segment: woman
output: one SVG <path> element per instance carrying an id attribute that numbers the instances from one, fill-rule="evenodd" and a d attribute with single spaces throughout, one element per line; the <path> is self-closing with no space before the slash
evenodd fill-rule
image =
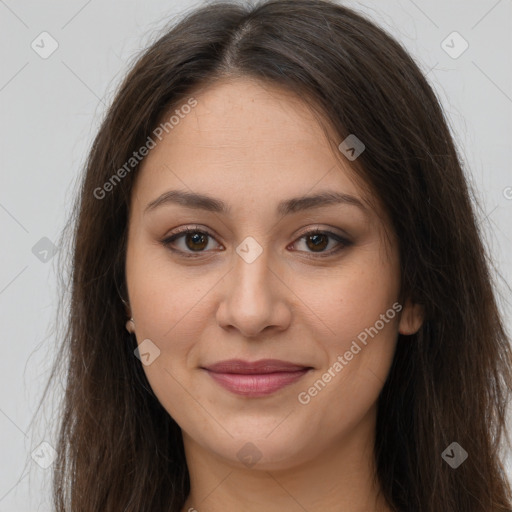
<path id="1" fill-rule="evenodd" d="M 440 106 L 418 67 L 397 42 L 360 15 L 337 4 L 321 0 L 265 1 L 251 8 L 223 2 L 194 10 L 143 53 L 122 84 L 91 149 L 73 223 L 72 288 L 68 327 L 62 350 L 67 379 L 54 482 L 55 507 L 59 511 L 163 511 L 300 510 L 510 512 L 512 494 L 500 458 L 504 435 L 506 406 L 512 384 L 510 347 L 496 303 L 487 261 L 461 165 Z"/>

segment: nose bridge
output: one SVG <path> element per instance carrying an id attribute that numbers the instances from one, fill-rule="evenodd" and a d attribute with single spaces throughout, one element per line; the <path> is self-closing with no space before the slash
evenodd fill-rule
<path id="1" fill-rule="evenodd" d="M 233 280 L 231 292 L 231 296 L 242 303 L 244 307 L 247 311 L 252 311 L 255 315 L 257 310 L 263 309 L 270 298 L 272 285 L 271 281 L 273 277 L 272 273 L 269 268 L 269 252 L 268 247 L 264 249 L 262 245 L 252 237 L 247 237 L 239 245 L 236 249 L 236 253 L 233 272 Z"/>
<path id="2" fill-rule="evenodd" d="M 268 326 L 280 326 L 282 329 L 289 319 L 283 299 L 281 286 L 276 281 L 276 277 L 270 268 L 272 264 L 269 257 L 269 250 L 263 246 L 252 237 L 248 237 L 239 244 L 234 255 L 234 264 L 222 302 L 219 308 L 218 317 L 219 323 L 225 327 L 230 325 L 235 327 L 247 336 L 253 336 L 257 334 Z"/>

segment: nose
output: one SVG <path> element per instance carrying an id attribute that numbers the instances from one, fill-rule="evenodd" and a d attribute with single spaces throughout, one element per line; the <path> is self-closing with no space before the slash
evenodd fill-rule
<path id="1" fill-rule="evenodd" d="M 221 300 L 216 315 L 217 322 L 223 329 L 237 329 L 244 337 L 253 338 L 258 336 L 265 330 L 269 331 L 273 330 L 280 331 L 285 330 L 289 326 L 292 314 L 289 299 L 291 291 L 283 282 L 275 265 L 270 264 L 267 255 L 268 251 L 264 250 L 255 260 L 249 263 L 236 253 L 234 257 L 234 268 L 224 278 L 224 287 Z"/>

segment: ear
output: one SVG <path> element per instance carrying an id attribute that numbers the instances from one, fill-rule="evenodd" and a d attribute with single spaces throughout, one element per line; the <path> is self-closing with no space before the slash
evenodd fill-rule
<path id="1" fill-rule="evenodd" d="M 399 323 L 399 333 L 403 335 L 411 335 L 416 333 L 421 327 L 423 323 L 424 319 L 424 309 L 422 305 L 412 303 L 408 298 L 402 312 Z"/>

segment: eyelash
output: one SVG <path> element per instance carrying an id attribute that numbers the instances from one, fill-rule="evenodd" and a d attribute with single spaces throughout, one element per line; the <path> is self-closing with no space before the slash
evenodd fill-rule
<path id="1" fill-rule="evenodd" d="M 172 248 L 171 244 L 180 238 L 188 234 L 202 234 L 212 238 L 215 238 L 212 234 L 205 230 L 198 227 L 183 227 L 185 228 L 180 228 L 174 233 L 160 241 L 165 247 L 174 252 L 179 254 L 184 257 L 191 258 L 199 258 L 204 255 L 205 251 L 188 252 Z M 317 229 L 313 229 L 302 234 L 296 241 L 299 241 L 313 235 L 325 235 L 337 241 L 340 245 L 336 248 L 324 253 L 317 253 L 311 252 L 312 256 L 308 257 L 316 258 L 329 257 L 352 245 L 352 242 L 345 238 L 339 235 L 329 231 Z M 306 251 L 298 251 L 302 253 Z"/>

